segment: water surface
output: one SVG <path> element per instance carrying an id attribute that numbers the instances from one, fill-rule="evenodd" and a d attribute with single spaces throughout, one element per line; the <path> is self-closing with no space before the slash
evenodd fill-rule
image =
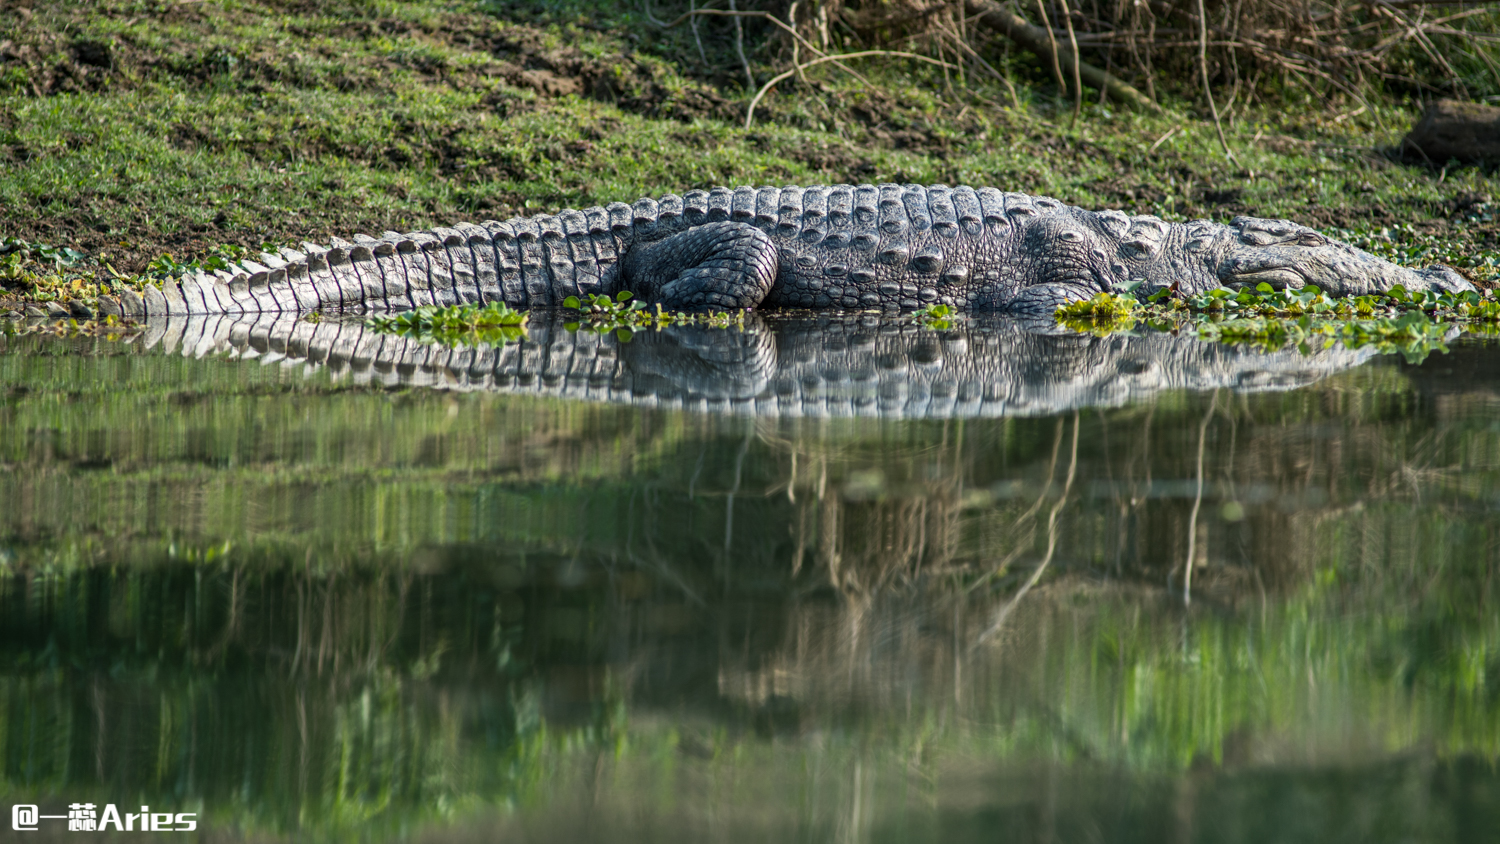
<path id="1" fill-rule="evenodd" d="M 1166 336 L 1064 337 L 1008 322 L 974 321 L 943 332 L 876 318 L 755 321 L 746 330 L 682 329 L 619 340 L 537 318 L 524 343 L 449 352 L 364 332 L 357 324 L 221 320 L 154 324 L 135 340 L 0 337 L 0 802 L 61 810 L 79 800 L 200 813 L 204 836 L 265 840 L 984 841 L 1480 841 L 1500 830 L 1500 566 L 1500 348 L 1468 338 L 1416 364 L 1355 350 L 1262 353 Z"/>

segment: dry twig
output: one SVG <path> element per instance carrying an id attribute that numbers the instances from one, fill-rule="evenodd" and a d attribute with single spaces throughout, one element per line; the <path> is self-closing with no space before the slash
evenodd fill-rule
<path id="1" fill-rule="evenodd" d="M 918 54 L 900 51 L 869 50 L 843 54 L 824 56 L 802 64 L 772 78 L 759 90 L 748 106 L 745 124 L 747 129 L 752 125 L 754 109 L 761 99 L 780 82 L 811 67 L 828 62 L 838 62 L 843 60 L 876 56 L 887 56 L 905 58 L 947 68 L 953 68 L 952 64 Z"/>
<path id="2" fill-rule="evenodd" d="M 1200 40 L 1199 45 L 1199 61 L 1205 94 L 1220 143 L 1228 159 L 1238 165 L 1237 160 L 1227 141 L 1213 95 L 1209 77 L 1207 61 L 1207 21 L 1204 0 L 1197 0 L 1199 19 Z"/>

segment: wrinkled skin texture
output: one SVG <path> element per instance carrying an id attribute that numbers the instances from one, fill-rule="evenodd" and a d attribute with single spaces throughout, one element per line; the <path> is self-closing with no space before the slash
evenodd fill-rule
<path id="1" fill-rule="evenodd" d="M 867 309 L 900 310 L 945 303 L 959 310 L 1051 314 L 1058 305 L 1089 298 L 1100 291 L 1177 289 L 1190 294 L 1221 286 L 1317 287 L 1334 296 L 1369 294 L 1401 284 L 1414 291 L 1473 289 L 1450 268 L 1405 269 L 1288 221 L 1238 218 L 1227 226 L 1206 221 L 1175 223 L 1115 211 L 1091 212 L 1050 199 L 983 188 L 889 185 L 716 189 L 548 215 L 369 237 L 271 254 L 215 277 L 201 273 L 101 304 L 105 311 L 135 315 L 303 311 L 319 308 L 376 310 L 501 301 L 516 308 L 559 306 L 569 296 L 626 291 L 671 310 L 728 310 L 748 308 Z"/>

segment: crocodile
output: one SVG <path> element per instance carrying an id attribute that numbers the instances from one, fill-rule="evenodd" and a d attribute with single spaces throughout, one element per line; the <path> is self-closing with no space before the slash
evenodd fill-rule
<path id="1" fill-rule="evenodd" d="M 1163 390 L 1262 392 L 1295 389 L 1366 362 L 1377 353 L 1371 347 L 1268 351 L 1203 341 L 1194 336 L 1147 332 L 1137 336 L 1098 336 L 1056 331 L 1050 320 L 981 314 L 943 331 L 927 330 L 908 320 L 836 312 L 749 316 L 742 331 L 683 324 L 637 333 L 626 343 L 613 332 L 570 331 L 563 313 L 536 311 L 519 342 L 450 347 L 379 331 L 356 319 L 332 318 L 312 323 L 293 314 L 202 315 L 146 319 L 144 330 L 109 347 L 192 357 L 229 357 L 375 387 L 502 393 L 759 418 L 824 418 L 869 417 L 892 419 L 991 418 L 1049 415 L 1073 409 L 1111 407 L 1145 400 Z"/>
<path id="2" fill-rule="evenodd" d="M 1403 268 L 1290 221 L 1240 217 L 1225 225 L 1204 220 L 1177 223 L 1110 210 L 1093 212 L 1049 198 L 984 188 L 884 184 L 718 188 L 544 215 L 332 241 L 269 253 L 214 272 L 198 272 L 98 301 L 104 313 L 131 316 L 283 312 L 400 310 L 424 306 L 500 302 L 517 309 L 561 306 L 569 297 L 626 292 L 672 311 L 795 308 L 827 310 L 911 309 L 944 303 L 959 310 L 1050 314 L 1060 304 L 1089 298 L 1100 291 L 1134 291 L 1139 295 L 1170 287 L 1185 293 L 1266 283 L 1277 289 L 1314 284 L 1332 296 L 1373 293 L 1401 284 L 1411 291 L 1473 289 L 1454 269 L 1439 265 L 1422 270 Z"/>

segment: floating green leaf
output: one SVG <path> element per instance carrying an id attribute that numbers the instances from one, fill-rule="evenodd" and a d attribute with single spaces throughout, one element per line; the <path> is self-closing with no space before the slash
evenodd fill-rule
<path id="1" fill-rule="evenodd" d="M 921 326 L 937 330 L 946 330 L 952 327 L 956 310 L 951 305 L 939 303 L 935 303 L 919 308 L 910 315 L 914 322 Z"/>

